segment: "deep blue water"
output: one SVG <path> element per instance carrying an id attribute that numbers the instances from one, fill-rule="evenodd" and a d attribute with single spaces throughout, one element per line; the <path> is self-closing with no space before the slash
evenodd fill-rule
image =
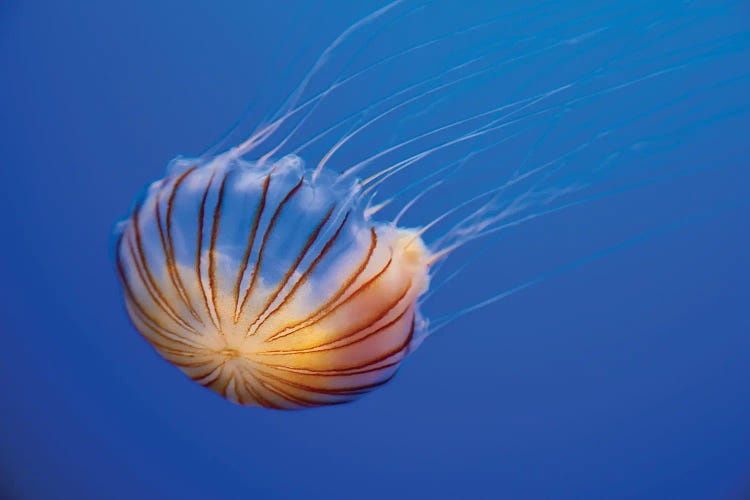
<path id="1" fill-rule="evenodd" d="M 0 497 L 10 498 L 735 498 L 750 490 L 750 326 L 747 285 L 750 279 L 750 173 L 750 8 L 743 2 L 600 2 L 595 8 L 584 2 L 436 2 L 399 20 L 380 42 L 383 55 L 431 37 L 447 26 L 463 27 L 496 16 L 508 18 L 468 39 L 442 46 L 403 67 L 385 70 L 355 87 L 352 99 L 373 88 L 438 66 L 463 50 L 476 55 L 496 40 L 537 34 L 543 44 L 606 27 L 601 38 L 510 66 L 501 77 L 478 86 L 463 85 L 442 100 L 448 109 L 399 122 L 396 131 L 418 130 L 419 122 L 474 112 L 579 79 L 610 59 L 619 68 L 598 86 L 581 88 L 574 97 L 669 67 L 672 73 L 596 99 L 579 109 L 536 119 L 538 142 L 518 140 L 479 158 L 492 166 L 452 183 L 448 195 L 426 199 L 406 221 L 422 225 L 439 213 L 438 202 L 457 203 L 475 190 L 498 183 L 501 168 L 555 157 L 592 132 L 611 130 L 609 138 L 570 158 L 563 175 L 550 184 L 580 181 L 621 192 L 532 221 L 504 234 L 428 304 L 426 315 L 447 313 L 552 271 L 549 279 L 447 325 L 411 356 L 392 383 L 351 405 L 288 413 L 235 406 L 193 383 L 157 355 L 129 324 L 109 253 L 109 231 L 146 183 L 160 177 L 167 162 L 177 154 L 199 155 L 242 116 L 238 139 L 290 91 L 319 53 L 342 30 L 383 3 L 328 1 L 314 2 L 5 2 L 0 5 L 0 206 L 3 214 L 0 376 L 4 382 L 0 410 Z M 533 43 L 506 49 L 506 59 L 536 50 Z M 343 158 L 366 156 L 368 143 L 355 145 Z M 598 169 L 617 150 L 614 169 Z"/>

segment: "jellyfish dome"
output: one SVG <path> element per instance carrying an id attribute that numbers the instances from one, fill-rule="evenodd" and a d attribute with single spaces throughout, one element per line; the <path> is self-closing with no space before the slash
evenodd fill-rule
<path id="1" fill-rule="evenodd" d="M 344 182 L 326 169 L 314 175 L 297 156 L 287 156 L 276 161 L 248 162 L 229 152 L 208 160 L 173 160 L 165 178 L 150 185 L 127 219 L 117 226 L 116 260 L 130 318 L 138 330 L 163 357 L 180 368 L 188 377 L 239 404 L 285 409 L 345 403 L 389 381 L 420 337 L 414 333 L 422 327 L 416 300 L 428 288 L 430 253 L 416 231 L 372 221 L 365 212 L 357 182 Z"/>

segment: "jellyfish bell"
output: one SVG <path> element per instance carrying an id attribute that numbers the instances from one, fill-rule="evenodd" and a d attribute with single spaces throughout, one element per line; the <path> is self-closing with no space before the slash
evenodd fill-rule
<path id="1" fill-rule="evenodd" d="M 191 379 L 240 404 L 286 409 L 345 403 L 389 381 L 419 340 L 425 324 L 419 314 L 417 299 L 428 288 L 431 254 L 417 231 L 369 219 L 358 182 L 341 183 L 335 174 L 324 169 L 315 176 L 296 155 L 262 163 L 246 161 L 232 154 L 222 154 L 208 161 L 180 159 L 172 163 L 165 178 L 152 184 L 127 219 L 117 226 L 116 260 L 130 318 L 138 330 L 163 357 L 183 370 Z"/>

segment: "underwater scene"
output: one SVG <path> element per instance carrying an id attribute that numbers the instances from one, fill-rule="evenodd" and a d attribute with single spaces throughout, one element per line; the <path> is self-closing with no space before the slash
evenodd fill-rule
<path id="1" fill-rule="evenodd" d="M 713 499 L 750 497 L 750 317 L 750 5 L 740 0 L 588 1 L 324 0 L 84 2 L 6 2 L 0 5 L 0 206 L 4 212 L 1 374 L 5 382 L 0 410 L 0 499 L 242 498 Z"/>

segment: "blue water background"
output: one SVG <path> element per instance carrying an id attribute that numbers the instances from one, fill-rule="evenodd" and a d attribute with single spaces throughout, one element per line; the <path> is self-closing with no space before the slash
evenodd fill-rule
<path id="1" fill-rule="evenodd" d="M 9 2 L 0 4 L 0 209 L 3 213 L 0 302 L 0 488 L 3 498 L 734 498 L 750 488 L 750 332 L 749 121 L 746 114 L 728 115 L 750 104 L 748 79 L 694 100 L 696 120 L 719 100 L 725 113 L 699 135 L 685 132 L 663 158 L 688 170 L 732 157 L 727 167 L 650 186 L 604 204 L 574 210 L 543 225 L 512 234 L 442 294 L 433 307 L 446 310 L 466 297 L 477 300 L 571 261 L 636 237 L 630 244 L 461 319 L 426 341 L 391 384 L 351 405 L 291 414 L 236 406 L 195 385 L 154 353 L 129 325 L 108 250 L 109 231 L 145 184 L 161 176 L 166 162 L 177 154 L 197 154 L 217 140 L 258 95 L 272 99 L 295 82 L 336 33 L 379 4 L 371 1 L 273 2 Z M 705 29 L 719 35 L 750 30 L 750 8 L 737 1 Z M 737 53 L 714 66 L 735 76 L 750 65 L 748 35 L 736 38 Z M 495 1 L 448 3 L 457 19 L 497 10 Z M 672 44 L 690 44 L 691 29 L 672 36 Z M 262 118 L 269 109 L 255 109 L 245 123 Z M 634 10 L 648 11 L 653 2 L 632 2 Z M 488 99 L 503 87 L 484 89 Z M 586 2 L 569 2 L 584 11 Z M 489 173 L 480 183 L 496 182 Z"/>

